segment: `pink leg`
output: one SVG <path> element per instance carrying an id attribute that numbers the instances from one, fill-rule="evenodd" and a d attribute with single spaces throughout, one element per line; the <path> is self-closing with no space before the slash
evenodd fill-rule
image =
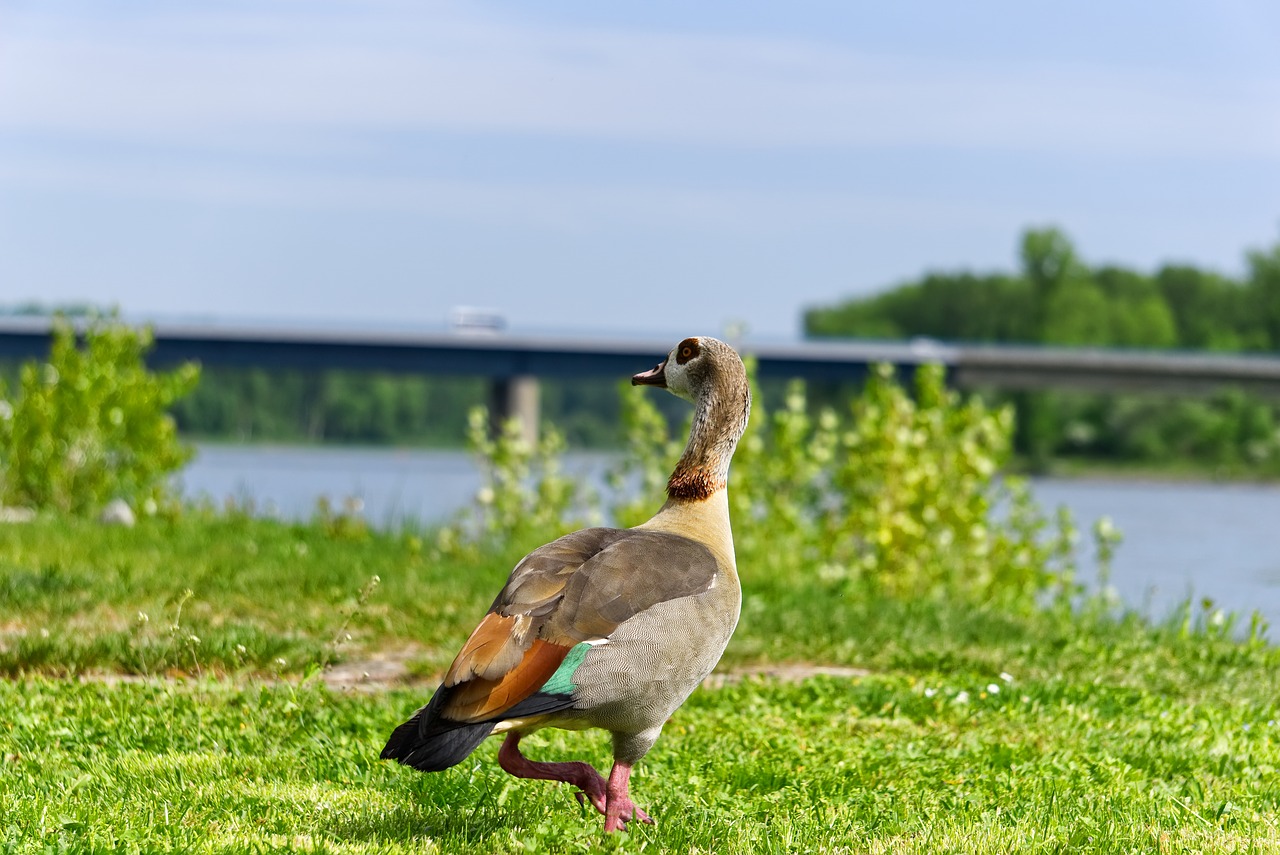
<path id="1" fill-rule="evenodd" d="M 653 824 L 653 820 L 640 808 L 634 804 L 629 795 L 629 780 L 632 766 L 616 761 L 612 768 L 607 784 L 607 797 L 605 813 L 605 832 L 611 832 L 623 829 L 626 822 L 635 819 L 648 824 Z"/>
<path id="2" fill-rule="evenodd" d="M 509 733 L 499 751 L 498 758 L 500 766 L 508 773 L 521 778 L 560 781 L 579 787 L 580 792 L 575 795 L 582 804 L 584 795 L 600 813 L 606 814 L 606 781 L 595 768 L 585 762 L 538 762 L 529 760 L 520 753 L 518 745 L 522 734 L 513 731 Z M 625 779 L 623 785 L 625 795 Z"/>

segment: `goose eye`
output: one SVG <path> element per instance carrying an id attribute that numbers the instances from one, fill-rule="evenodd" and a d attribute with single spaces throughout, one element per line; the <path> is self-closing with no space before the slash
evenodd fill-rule
<path id="1" fill-rule="evenodd" d="M 674 351 L 677 364 L 682 366 L 700 355 L 700 348 L 697 340 L 691 338 L 679 343 L 677 351 Z"/>

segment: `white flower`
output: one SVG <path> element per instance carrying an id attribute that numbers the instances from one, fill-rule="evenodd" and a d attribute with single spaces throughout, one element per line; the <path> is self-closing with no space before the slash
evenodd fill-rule
<path id="1" fill-rule="evenodd" d="M 1014 679 L 1012 675 L 1006 672 L 1001 672 L 998 677 L 1006 683 L 1012 683 Z"/>
<path id="2" fill-rule="evenodd" d="M 937 693 L 937 689 L 933 688 L 925 688 L 923 693 L 925 697 L 930 698 L 934 697 Z"/>
<path id="3" fill-rule="evenodd" d="M 986 687 L 986 691 L 992 695 L 996 695 L 1000 693 L 1000 686 L 995 683 L 991 683 Z"/>
<path id="4" fill-rule="evenodd" d="M 962 690 L 955 695 L 954 702 L 960 704 L 967 704 L 970 699 L 969 692 Z"/>

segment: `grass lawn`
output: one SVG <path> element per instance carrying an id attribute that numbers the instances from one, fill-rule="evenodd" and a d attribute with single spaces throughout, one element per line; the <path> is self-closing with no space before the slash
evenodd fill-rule
<path id="1" fill-rule="evenodd" d="M 0 528 L 0 736 L 0 845 L 6 851 L 200 851 L 475 852 L 635 850 L 708 852 L 1280 852 L 1280 650 L 1190 614 L 1164 625 L 1059 610 L 1030 615 L 944 603 L 857 600 L 821 581 L 771 578 L 766 567 L 744 568 L 744 616 L 721 670 L 735 672 L 772 663 L 855 666 L 869 672 L 861 677 L 813 677 L 797 682 L 753 678 L 696 691 L 633 776 L 632 795 L 658 822 L 604 839 L 601 817 L 583 812 L 565 786 L 511 779 L 497 768 L 493 740 L 455 770 L 427 776 L 375 759 L 388 732 L 430 694 L 425 683 L 355 693 L 329 690 L 316 674 L 322 665 L 394 651 L 425 679 L 446 665 L 507 574 L 512 555 L 469 566 L 430 561 L 419 536 L 369 534 L 337 522 L 301 526 L 193 513 L 175 522 L 147 521 L 131 531 L 54 518 Z M 605 734 L 544 731 L 525 743 L 536 759 L 609 759 Z"/>

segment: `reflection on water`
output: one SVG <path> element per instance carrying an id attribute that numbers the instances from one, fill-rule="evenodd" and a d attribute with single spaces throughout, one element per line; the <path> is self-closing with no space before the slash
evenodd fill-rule
<path id="1" fill-rule="evenodd" d="M 1034 480 L 1034 492 L 1047 509 L 1066 504 L 1085 533 L 1096 518 L 1109 515 L 1125 537 L 1114 560 L 1112 582 L 1126 602 L 1162 617 L 1188 596 L 1213 598 L 1217 605 L 1246 614 L 1256 609 L 1274 626 L 1280 629 L 1280 486 L 1097 480 Z M 366 518 L 378 525 L 393 525 L 403 520 L 439 521 L 472 498 L 480 482 L 472 460 L 459 451 L 312 447 L 203 445 L 181 479 L 186 496 L 251 500 L 259 510 L 292 519 L 309 518 L 322 495 L 336 501 L 352 496 L 362 500 Z M 613 457 L 602 453 L 579 453 L 566 456 L 565 469 L 599 485 Z"/>

